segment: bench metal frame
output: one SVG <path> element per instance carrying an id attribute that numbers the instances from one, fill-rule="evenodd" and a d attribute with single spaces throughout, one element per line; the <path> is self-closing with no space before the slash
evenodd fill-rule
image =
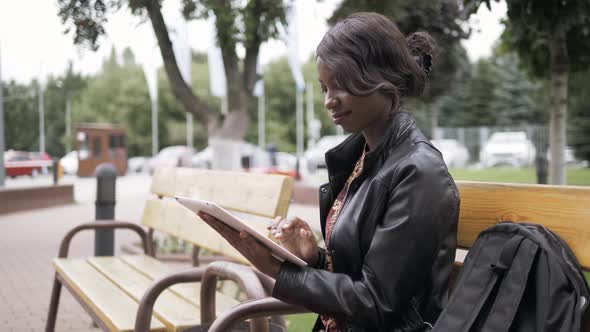
<path id="1" fill-rule="evenodd" d="M 135 332 L 149 331 L 154 305 L 159 295 L 168 288 L 173 285 L 181 283 L 201 282 L 201 325 L 208 325 L 215 320 L 215 296 L 217 280 L 231 280 L 237 283 L 245 292 L 248 300 L 262 299 L 270 295 L 274 281 L 254 269 L 244 265 L 227 261 L 217 261 L 201 267 L 194 267 L 184 271 L 176 272 L 155 280 L 151 287 L 145 292 L 140 302 L 136 316 Z M 85 223 L 72 228 L 63 238 L 60 245 L 58 258 L 67 258 L 71 241 L 80 231 L 103 229 L 128 229 L 137 233 L 141 239 L 144 254 L 154 257 L 154 247 L 149 235 L 142 227 L 134 223 L 114 220 L 102 220 L 94 222 Z M 107 326 L 79 296 L 69 283 L 56 272 L 54 278 L 45 332 L 54 332 L 62 286 L 64 285 L 76 300 L 93 319 L 100 328 L 107 331 Z M 269 326 L 268 319 L 262 317 L 251 320 L 249 324 L 252 331 L 268 332 Z M 272 318 L 282 327 L 286 326 L 285 321 L 280 318 Z"/>

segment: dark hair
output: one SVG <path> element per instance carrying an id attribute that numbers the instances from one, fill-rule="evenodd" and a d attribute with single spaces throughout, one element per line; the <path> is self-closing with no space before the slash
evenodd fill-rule
<path id="1" fill-rule="evenodd" d="M 434 40 L 426 32 L 416 32 L 405 38 L 396 25 L 386 17 L 377 13 L 356 13 L 339 22 L 326 33 L 316 50 L 316 56 L 321 58 L 329 69 L 333 72 L 339 84 L 345 88 L 351 94 L 359 96 L 366 96 L 378 90 L 392 97 L 395 110 L 399 107 L 401 97 L 408 96 L 420 96 L 424 90 L 426 78 L 429 73 L 435 44 Z"/>

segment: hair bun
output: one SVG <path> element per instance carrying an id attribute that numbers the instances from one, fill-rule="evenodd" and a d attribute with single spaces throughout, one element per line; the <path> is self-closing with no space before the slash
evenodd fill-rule
<path id="1" fill-rule="evenodd" d="M 409 35 L 406 39 L 409 48 L 416 61 L 421 68 L 428 77 L 432 69 L 433 53 L 435 49 L 436 45 L 435 41 L 428 33 L 424 32 L 416 32 Z"/>
<path id="2" fill-rule="evenodd" d="M 423 52 L 421 55 L 419 64 L 422 68 L 427 76 L 429 76 L 430 73 L 432 68 L 432 55 L 429 53 Z"/>

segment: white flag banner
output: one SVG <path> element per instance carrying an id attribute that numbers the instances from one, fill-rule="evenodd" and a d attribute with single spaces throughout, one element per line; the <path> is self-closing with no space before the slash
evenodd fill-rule
<path id="1" fill-rule="evenodd" d="M 210 36 L 208 52 L 208 62 L 210 87 L 212 95 L 218 97 L 225 97 L 227 93 L 226 75 L 221 50 L 217 43 L 217 30 L 216 30 L 214 18 L 210 16 L 209 21 L 210 32 L 209 35 Z"/>
<path id="2" fill-rule="evenodd" d="M 301 63 L 299 59 L 299 35 L 298 28 L 299 30 L 296 2 L 293 2 L 288 10 L 287 17 L 288 29 L 286 31 L 283 25 L 279 23 L 277 27 L 281 38 L 287 45 L 287 55 L 292 75 L 296 85 L 297 91 L 303 91 L 305 87 L 305 83 L 303 77 L 301 67 Z"/>
<path id="3" fill-rule="evenodd" d="M 143 63 L 142 66 L 146 80 L 147 81 L 149 94 L 152 101 L 157 101 L 157 66 L 153 64 L 149 63 Z"/>
<path id="4" fill-rule="evenodd" d="M 185 19 L 181 15 L 176 19 L 176 23 L 174 25 L 174 33 L 173 48 L 175 55 L 176 60 L 180 70 L 182 76 L 184 80 L 188 85 L 192 85 L 191 72 L 191 50 L 189 45 L 188 34 L 188 25 Z"/>
<path id="5" fill-rule="evenodd" d="M 264 95 L 264 83 L 262 78 L 255 83 L 253 91 L 253 95 L 257 97 L 260 97 Z"/>
<path id="6" fill-rule="evenodd" d="M 264 95 L 264 87 L 263 72 L 263 68 L 260 63 L 260 55 L 257 60 L 257 65 L 256 70 L 257 74 L 261 78 L 257 80 L 254 86 L 253 92 L 253 96 L 260 97 Z"/>

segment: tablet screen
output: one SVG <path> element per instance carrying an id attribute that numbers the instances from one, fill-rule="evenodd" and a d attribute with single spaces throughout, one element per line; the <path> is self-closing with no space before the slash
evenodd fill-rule
<path id="1" fill-rule="evenodd" d="M 282 261 L 286 260 L 299 266 L 306 266 L 307 264 L 301 259 L 270 239 L 239 219 L 228 211 L 220 207 L 216 203 L 209 201 L 180 197 L 175 197 L 178 202 L 192 211 L 196 214 L 201 210 L 206 213 L 218 219 L 230 227 L 238 231 L 245 231 L 257 239 L 261 243 L 268 248 L 271 253 L 278 259 Z"/>

